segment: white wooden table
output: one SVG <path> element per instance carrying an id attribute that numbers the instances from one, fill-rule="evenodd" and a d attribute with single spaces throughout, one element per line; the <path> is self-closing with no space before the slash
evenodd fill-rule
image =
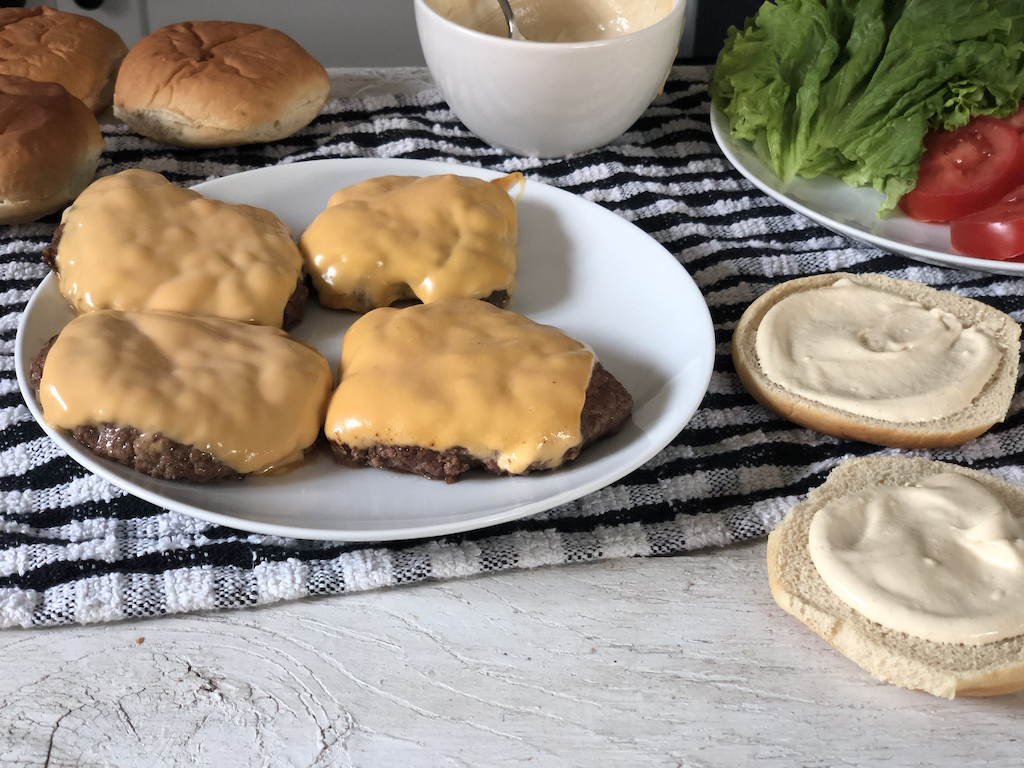
<path id="1" fill-rule="evenodd" d="M 1024 695 L 952 702 L 878 683 L 775 607 L 764 578 L 764 542 L 666 559 L 630 559 L 520 572 L 237 611 L 72 628 L 0 632 L 0 765 L 5 766 L 719 766 L 769 765 L 1012 766 L 1024 764 Z"/>

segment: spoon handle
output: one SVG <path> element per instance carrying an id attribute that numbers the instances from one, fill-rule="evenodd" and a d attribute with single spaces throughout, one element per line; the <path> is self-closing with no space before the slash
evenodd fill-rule
<path id="1" fill-rule="evenodd" d="M 508 0 L 497 0 L 500 7 L 505 18 L 508 30 L 508 37 L 511 39 L 523 39 L 521 34 L 518 30 L 513 12 Z"/>

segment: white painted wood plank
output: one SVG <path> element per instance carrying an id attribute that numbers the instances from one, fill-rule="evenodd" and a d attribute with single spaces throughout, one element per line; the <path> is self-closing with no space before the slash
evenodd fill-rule
<path id="1" fill-rule="evenodd" d="M 1018 730 L 1024 696 L 949 702 L 876 682 L 776 608 L 765 584 L 762 543 L 683 557 L 615 561 L 522 572 L 239 611 L 81 628 L 0 633 L 5 675 L 0 684 L 0 765 L 520 766 L 650 765 L 655 766 L 1017 765 L 1024 753 Z"/>

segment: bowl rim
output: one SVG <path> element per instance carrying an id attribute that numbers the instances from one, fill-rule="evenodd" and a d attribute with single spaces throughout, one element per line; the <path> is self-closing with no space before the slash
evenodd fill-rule
<path id="1" fill-rule="evenodd" d="M 563 42 L 528 40 L 516 40 L 487 33 L 464 25 L 452 20 L 434 8 L 428 0 L 414 0 L 414 7 L 417 17 L 417 26 L 418 34 L 422 35 L 418 21 L 419 13 L 424 13 L 436 19 L 442 24 L 474 39 L 485 40 L 495 45 L 542 47 L 551 50 L 559 50 L 598 48 L 617 44 L 640 37 L 657 34 L 663 26 L 678 23 L 682 33 L 682 23 L 686 5 L 694 0 L 673 0 L 673 6 L 666 15 L 654 23 L 640 29 L 621 35 L 590 41 L 571 41 Z"/>

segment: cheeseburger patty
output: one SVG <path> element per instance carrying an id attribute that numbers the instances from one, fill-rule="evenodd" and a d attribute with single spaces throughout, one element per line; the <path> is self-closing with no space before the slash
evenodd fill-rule
<path id="1" fill-rule="evenodd" d="M 324 411 L 334 383 L 329 364 L 316 349 L 275 328 L 219 318 L 190 317 L 179 313 L 135 313 L 100 311 L 77 316 L 42 348 L 30 363 L 29 378 L 47 424 L 65 431 L 95 454 L 156 478 L 197 483 L 241 478 L 297 465 L 319 440 Z"/>
<path id="2" fill-rule="evenodd" d="M 474 299 L 449 299 L 402 308 L 378 308 L 362 316 L 349 328 L 342 342 L 339 381 L 328 407 L 324 430 L 338 463 L 404 471 L 451 482 L 474 467 L 499 475 L 523 475 L 560 466 L 596 440 L 618 432 L 632 413 L 632 398 L 623 385 L 601 365 L 592 349 L 559 329 Z"/>
<path id="3" fill-rule="evenodd" d="M 282 329 L 287 331 L 296 327 L 304 316 L 309 294 L 309 286 L 305 276 L 301 276 L 297 281 L 295 290 L 286 303 L 283 314 Z M 59 271 L 57 265 L 57 254 L 64 227 L 61 223 L 56 229 L 49 245 L 42 250 L 42 259 L 45 265 L 53 272 L 55 276 L 59 276 Z"/>
<path id="4" fill-rule="evenodd" d="M 440 451 L 420 446 L 399 446 L 383 444 L 366 449 L 357 449 L 347 445 L 330 442 L 336 462 L 349 466 L 362 466 L 401 471 L 451 483 L 471 469 L 478 468 L 493 474 L 508 475 L 493 458 L 481 458 L 471 455 L 466 449 L 458 447 Z M 597 361 L 594 367 L 581 417 L 582 443 L 563 456 L 562 462 L 575 459 L 583 449 L 600 439 L 617 434 L 632 414 L 633 401 L 627 389 Z M 522 474 L 549 468 L 546 464 L 537 463 L 530 466 Z"/>
<path id="5" fill-rule="evenodd" d="M 241 479 L 245 475 L 230 468 L 207 452 L 172 440 L 159 433 L 144 434 L 134 427 L 107 423 L 100 425 L 80 425 L 70 430 L 70 435 L 96 455 L 153 477 L 201 484 L 213 481 Z M 29 375 L 31 387 L 38 397 L 46 357 L 57 337 L 55 335 L 31 361 Z"/>

